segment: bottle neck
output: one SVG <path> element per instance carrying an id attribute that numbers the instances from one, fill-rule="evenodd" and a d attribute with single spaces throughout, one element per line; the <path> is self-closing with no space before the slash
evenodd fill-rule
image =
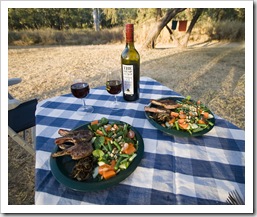
<path id="1" fill-rule="evenodd" d="M 134 36 L 133 31 L 128 31 L 127 29 L 126 36 L 126 47 L 130 48 L 134 48 Z"/>
<path id="2" fill-rule="evenodd" d="M 126 42 L 126 47 L 131 48 L 135 48 L 134 43 L 135 42 Z"/>
<path id="3" fill-rule="evenodd" d="M 133 32 L 126 32 L 126 43 L 134 43 L 134 36 Z"/>
<path id="4" fill-rule="evenodd" d="M 126 27 L 126 45 L 130 47 L 133 46 L 134 46 L 134 28 L 133 24 L 127 24 Z"/>

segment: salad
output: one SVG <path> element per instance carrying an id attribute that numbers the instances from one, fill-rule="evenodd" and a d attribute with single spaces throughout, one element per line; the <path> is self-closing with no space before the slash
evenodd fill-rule
<path id="1" fill-rule="evenodd" d="M 186 131 L 191 134 L 196 133 L 202 131 L 206 129 L 210 129 L 214 124 L 213 119 L 214 117 L 208 108 L 203 104 L 199 101 L 192 101 L 190 95 L 185 98 L 180 100 L 173 101 L 171 100 L 152 100 L 151 105 L 152 103 L 153 107 L 145 107 L 145 111 L 150 112 L 149 118 L 151 118 L 161 125 L 162 127 L 170 129 L 174 129 L 178 131 Z"/>
<path id="2" fill-rule="evenodd" d="M 120 122 L 115 122 L 111 123 L 107 118 L 103 118 L 99 120 L 92 121 L 88 127 L 94 133 L 93 142 L 93 146 L 94 150 L 92 153 L 93 157 L 96 161 L 97 165 L 93 172 L 93 178 L 99 177 L 101 179 L 108 179 L 118 174 L 122 170 L 126 170 L 137 155 L 138 145 L 138 141 L 135 133 L 128 124 Z"/>

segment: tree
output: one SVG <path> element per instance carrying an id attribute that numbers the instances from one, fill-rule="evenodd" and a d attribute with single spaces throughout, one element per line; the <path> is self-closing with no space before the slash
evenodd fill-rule
<path id="1" fill-rule="evenodd" d="M 156 8 L 156 21 L 158 21 L 162 16 L 162 12 L 161 8 Z"/>
<path id="2" fill-rule="evenodd" d="M 138 9 L 132 8 L 104 8 L 103 11 L 103 18 L 101 21 L 101 25 L 108 28 L 116 26 L 122 26 L 126 23 L 135 23 L 136 19 L 138 15 Z"/>
<path id="3" fill-rule="evenodd" d="M 94 22 L 95 31 L 98 31 L 96 32 L 100 31 L 100 24 L 99 26 L 100 22 L 100 16 L 99 9 L 98 8 L 94 8 L 93 10 L 93 14 Z"/>
<path id="4" fill-rule="evenodd" d="M 187 46 L 191 32 L 192 32 L 192 30 L 196 23 L 202 13 L 204 9 L 202 8 L 198 9 L 196 9 L 196 12 L 190 24 L 185 36 L 184 41 L 182 44 L 182 47 L 187 47 Z"/>
<path id="5" fill-rule="evenodd" d="M 107 27 L 111 27 L 115 25 L 117 25 L 118 21 L 118 9 L 112 8 L 105 8 L 104 10 L 103 8 L 103 13 L 105 17 L 104 21 L 106 22 L 104 22 L 102 21 L 103 24 L 101 24 Z"/>
<path id="6" fill-rule="evenodd" d="M 147 38 L 145 43 L 144 43 L 143 47 L 148 48 L 154 48 L 155 46 L 156 39 L 157 39 L 159 35 L 162 30 L 171 20 L 174 17 L 179 13 L 185 10 L 187 8 L 177 8 L 175 9 L 171 9 L 167 10 L 167 11 L 163 18 L 159 19 L 161 20 L 157 22 L 157 24 L 150 33 Z"/>
<path id="7" fill-rule="evenodd" d="M 227 20 L 237 20 L 244 21 L 245 15 L 245 9 L 243 8 L 210 8 L 205 10 L 204 14 L 212 20 L 216 22 Z"/>
<path id="8" fill-rule="evenodd" d="M 192 32 L 192 30 L 196 23 L 202 13 L 204 9 L 202 8 L 198 9 L 196 9 L 195 15 L 194 15 L 192 20 L 189 26 L 185 35 L 184 35 L 182 43 L 180 43 L 178 39 L 175 38 L 171 29 L 166 25 L 166 27 L 168 30 L 172 39 L 174 40 L 177 46 L 182 47 L 187 47 L 187 46 L 191 32 Z"/>

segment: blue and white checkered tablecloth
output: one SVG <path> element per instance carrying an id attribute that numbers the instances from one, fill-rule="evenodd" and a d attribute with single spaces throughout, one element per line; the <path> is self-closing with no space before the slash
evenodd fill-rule
<path id="1" fill-rule="evenodd" d="M 39 103 L 36 112 L 36 147 L 35 204 L 55 205 L 60 204 L 125 204 L 140 204 L 144 205 L 157 204 L 163 205 L 168 204 L 224 204 L 230 191 L 237 189 L 243 198 L 245 194 L 245 132 L 224 119 L 216 116 L 216 125 L 210 132 L 201 137 L 193 138 L 185 138 L 169 136 L 154 128 L 145 117 L 144 106 L 148 104 L 150 100 L 170 96 L 180 96 L 179 94 L 164 86 L 160 83 L 148 77 L 141 77 L 140 84 L 140 99 L 135 102 L 127 102 L 123 100 L 122 94 L 119 94 L 118 99 L 122 104 L 122 110 L 110 110 L 109 105 L 113 98 L 106 90 L 104 86 L 92 89 L 85 102 L 94 107 L 94 114 L 83 116 L 78 115 L 76 111 L 81 105 L 81 100 L 77 99 L 70 94 L 60 96 L 48 99 Z M 143 159 L 133 173 L 118 185 L 105 190 L 90 192 L 79 192 L 68 188 L 58 182 L 51 173 L 50 164 L 50 156 L 55 146 L 54 139 L 58 137 L 58 128 L 72 129 L 85 123 L 103 117 L 123 121 L 134 126 L 139 131 L 143 138 L 145 147 Z"/>

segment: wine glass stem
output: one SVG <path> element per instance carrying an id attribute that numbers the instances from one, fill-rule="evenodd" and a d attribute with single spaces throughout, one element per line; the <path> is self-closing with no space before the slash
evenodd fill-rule
<path id="1" fill-rule="evenodd" d="M 86 108 L 86 105 L 85 100 L 86 99 L 82 98 L 82 103 L 84 108 Z"/>
<path id="2" fill-rule="evenodd" d="M 114 95 L 115 99 L 115 103 L 117 106 L 118 103 L 116 95 Z"/>

